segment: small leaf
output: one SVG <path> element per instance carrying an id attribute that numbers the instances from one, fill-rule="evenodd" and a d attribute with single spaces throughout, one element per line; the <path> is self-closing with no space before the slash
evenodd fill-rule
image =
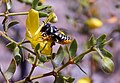
<path id="1" fill-rule="evenodd" d="M 11 79 L 11 78 L 15 72 L 16 68 L 16 63 L 15 59 L 12 59 L 12 60 L 7 70 L 4 74 L 5 76 L 8 80 Z"/>
<path id="2" fill-rule="evenodd" d="M 81 56 L 75 60 L 76 63 L 80 62 L 83 58 L 85 55 L 83 54 L 82 56 L 81 54 L 77 56 Z"/>
<path id="3" fill-rule="evenodd" d="M 101 35 L 100 37 L 98 37 L 96 41 L 97 41 L 97 45 L 99 45 L 105 42 L 106 42 L 106 35 L 105 34 Z"/>
<path id="4" fill-rule="evenodd" d="M 7 10 L 10 10 L 12 6 L 12 0 L 8 0 L 7 5 Z"/>
<path id="5" fill-rule="evenodd" d="M 92 35 L 89 41 L 88 42 L 88 46 L 90 47 L 95 45 L 96 43 L 96 41 L 93 35 Z"/>
<path id="6" fill-rule="evenodd" d="M 66 52 L 64 53 L 67 53 L 69 55 L 69 59 L 71 56 L 69 52 L 68 46 L 65 46 L 65 50 Z M 65 54 L 65 55 L 66 55 L 67 54 Z"/>
<path id="7" fill-rule="evenodd" d="M 45 62 L 47 61 L 47 57 L 45 56 L 40 56 L 39 58 L 40 62 L 46 63 Z"/>
<path id="8" fill-rule="evenodd" d="M 16 0 L 22 3 L 26 3 L 27 4 L 32 5 L 33 0 Z"/>
<path id="9" fill-rule="evenodd" d="M 34 64 L 34 60 L 36 59 L 33 58 L 35 57 L 29 54 L 28 55 L 28 59 L 27 60 L 29 63 Z"/>
<path id="10" fill-rule="evenodd" d="M 20 64 L 21 60 L 21 55 L 16 55 L 15 58 L 17 65 Z"/>
<path id="11" fill-rule="evenodd" d="M 8 25 L 8 29 L 13 26 L 19 23 L 17 20 L 15 20 L 11 21 Z"/>
<path id="12" fill-rule="evenodd" d="M 16 44 L 12 42 L 11 42 L 6 45 L 9 49 L 14 50 L 14 49 L 16 46 Z"/>
<path id="13" fill-rule="evenodd" d="M 36 65 L 42 68 L 49 70 L 52 70 L 50 68 L 45 66 L 43 63 L 38 60 L 37 64 Z"/>
<path id="14" fill-rule="evenodd" d="M 63 77 L 62 76 L 58 76 L 55 78 L 55 82 L 53 83 L 65 83 Z"/>
<path id="15" fill-rule="evenodd" d="M 16 46 L 13 52 L 17 65 L 21 62 L 22 59 L 20 54 L 20 50 L 18 46 Z"/>
<path id="16" fill-rule="evenodd" d="M 48 8 L 51 8 L 53 6 L 41 5 L 43 6 L 38 6 L 37 5 L 36 10 L 41 11 L 39 10 L 44 10 Z"/>
<path id="17" fill-rule="evenodd" d="M 40 48 L 40 43 L 38 43 L 35 48 L 36 53 Z"/>
<path id="18" fill-rule="evenodd" d="M 70 54 L 72 58 L 75 56 L 77 49 L 77 44 L 76 40 L 73 40 L 70 46 L 69 51 Z"/>
<path id="19" fill-rule="evenodd" d="M 73 83 L 73 82 L 75 79 L 71 77 L 67 77 L 63 76 L 63 78 L 66 82 L 64 83 L 68 82 L 66 83 Z"/>
<path id="20" fill-rule="evenodd" d="M 111 58 L 112 58 L 112 54 L 110 52 L 103 48 L 104 49 L 100 49 L 100 50 L 104 56 Z"/>
<path id="21" fill-rule="evenodd" d="M 53 61 L 56 66 L 60 65 L 62 62 L 64 58 L 64 52 L 62 46 L 60 46 L 58 50 L 57 54 Z"/>
<path id="22" fill-rule="evenodd" d="M 39 12 L 39 17 L 47 17 L 48 15 L 48 14 L 43 12 Z"/>
<path id="23" fill-rule="evenodd" d="M 39 0 L 33 0 L 32 7 L 34 9 L 37 7 L 38 3 Z"/>

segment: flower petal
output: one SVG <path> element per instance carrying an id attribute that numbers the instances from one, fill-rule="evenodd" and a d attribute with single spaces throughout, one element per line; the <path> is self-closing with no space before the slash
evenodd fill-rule
<path id="1" fill-rule="evenodd" d="M 43 49 L 44 50 L 40 53 L 45 54 L 48 56 L 51 56 L 52 50 L 52 46 L 51 48 L 52 41 L 45 41 L 40 43 L 40 47 L 43 48 L 45 45 L 45 48 Z M 46 44 L 47 44 L 46 47 L 45 44 Z"/>
<path id="2" fill-rule="evenodd" d="M 27 29 L 25 30 L 30 31 L 28 32 L 32 35 L 30 36 L 34 36 L 34 35 L 37 30 L 39 26 L 39 12 L 33 9 L 31 9 L 28 14 L 28 16 L 26 20 L 26 27 Z"/>

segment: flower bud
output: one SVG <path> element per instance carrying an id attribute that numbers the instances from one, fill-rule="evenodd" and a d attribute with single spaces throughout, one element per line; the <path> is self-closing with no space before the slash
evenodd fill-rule
<path id="1" fill-rule="evenodd" d="M 90 18 L 85 21 L 85 26 L 86 24 L 88 28 L 93 29 L 101 27 L 103 25 L 102 21 L 98 20 L 100 19 L 94 18 Z"/>
<path id="2" fill-rule="evenodd" d="M 55 13 L 52 13 L 52 17 L 53 17 L 50 21 L 51 23 L 55 23 L 59 20 L 58 19 Z"/>
<path id="3" fill-rule="evenodd" d="M 84 78 L 80 78 L 77 82 L 78 83 L 91 83 L 91 79 L 87 77 L 82 77 Z"/>
<path id="4" fill-rule="evenodd" d="M 114 69 L 114 65 L 113 61 L 109 58 L 108 57 L 104 57 L 101 62 L 102 66 L 102 69 L 107 73 L 112 73 Z"/>

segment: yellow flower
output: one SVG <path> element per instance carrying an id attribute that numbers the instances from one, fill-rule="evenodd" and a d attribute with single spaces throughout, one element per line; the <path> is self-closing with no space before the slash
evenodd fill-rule
<path id="1" fill-rule="evenodd" d="M 102 21 L 96 18 L 90 18 L 86 20 L 85 23 L 86 24 L 88 28 L 93 29 L 99 28 L 103 25 Z"/>
<path id="2" fill-rule="evenodd" d="M 84 78 L 80 78 L 77 82 L 78 83 L 91 83 L 91 79 L 87 77 L 82 77 Z"/>
<path id="3" fill-rule="evenodd" d="M 44 48 L 41 53 L 46 55 L 49 56 L 50 56 L 52 52 L 51 43 L 54 41 L 47 41 L 42 39 L 41 33 L 42 32 L 38 32 L 38 28 L 39 30 L 40 31 L 40 27 L 41 29 L 39 22 L 40 24 L 39 19 L 39 15 L 38 11 L 37 11 L 33 9 L 31 9 L 28 14 L 26 21 L 26 39 L 29 40 L 32 46 L 32 48 L 36 48 L 35 47 L 39 42 L 41 50 L 43 48 Z M 44 47 L 45 45 L 45 49 Z"/>
<path id="4" fill-rule="evenodd" d="M 39 0 L 42 4 L 45 3 L 45 0 Z"/>

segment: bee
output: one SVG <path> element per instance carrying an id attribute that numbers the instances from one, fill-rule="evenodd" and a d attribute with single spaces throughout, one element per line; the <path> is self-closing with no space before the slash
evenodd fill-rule
<path id="1" fill-rule="evenodd" d="M 40 32 L 42 32 L 42 34 L 43 38 L 47 40 L 51 40 L 51 39 L 55 42 L 61 44 L 68 44 L 72 41 L 71 38 L 64 34 L 64 32 L 63 32 L 55 27 L 56 26 L 52 26 L 52 25 L 48 23 L 46 24 L 42 27 L 42 28 Z"/>

